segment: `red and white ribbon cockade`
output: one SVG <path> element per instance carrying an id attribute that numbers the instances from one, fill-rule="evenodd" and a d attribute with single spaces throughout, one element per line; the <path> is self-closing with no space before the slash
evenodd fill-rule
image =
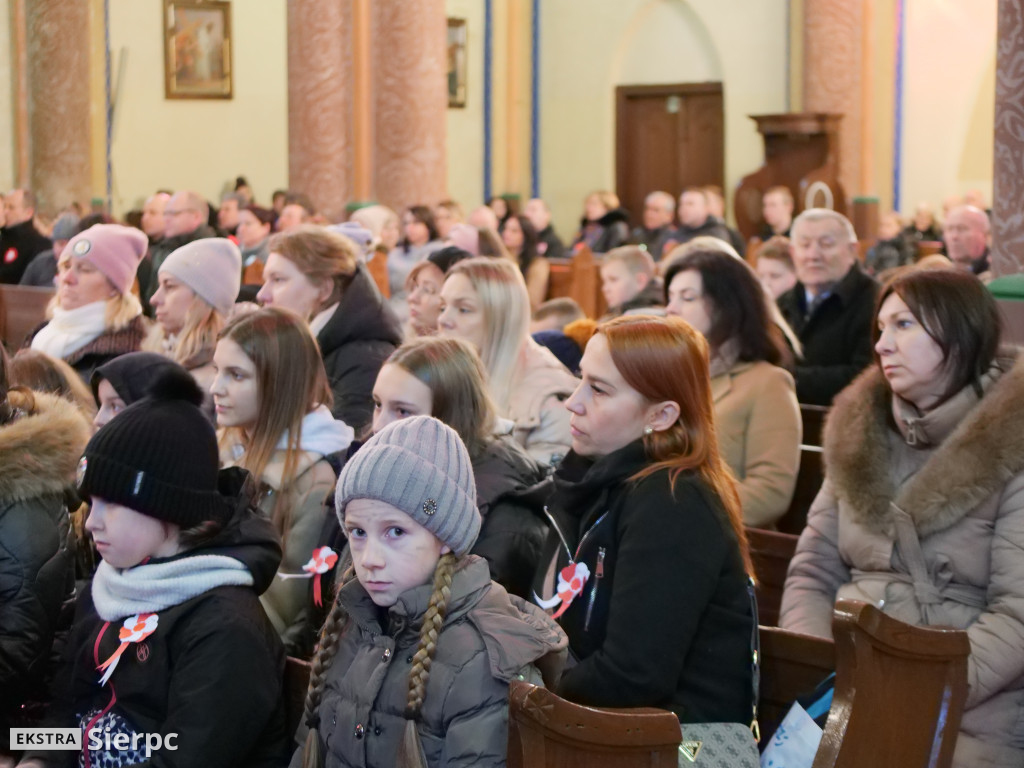
<path id="1" fill-rule="evenodd" d="M 313 596 L 315 605 L 322 606 L 321 580 L 320 576 L 333 568 L 337 562 L 339 557 L 337 553 L 327 545 L 313 550 L 312 557 L 302 568 L 305 573 L 299 574 L 277 573 L 281 579 L 300 578 L 313 578 Z"/>
<path id="2" fill-rule="evenodd" d="M 119 632 L 120 645 L 114 653 L 97 668 L 105 671 L 100 680 L 100 686 L 105 685 L 117 666 L 121 656 L 130 644 L 141 642 L 152 634 L 157 629 L 159 616 L 155 613 L 147 613 L 133 615 L 125 620 Z"/>
<path id="3" fill-rule="evenodd" d="M 559 571 L 557 590 L 557 594 L 548 600 L 544 600 L 535 595 L 536 603 L 545 610 L 553 608 L 561 603 L 560 607 L 550 618 L 558 619 L 568 608 L 572 602 L 582 591 L 590 575 L 589 567 L 584 562 L 571 563 Z"/>

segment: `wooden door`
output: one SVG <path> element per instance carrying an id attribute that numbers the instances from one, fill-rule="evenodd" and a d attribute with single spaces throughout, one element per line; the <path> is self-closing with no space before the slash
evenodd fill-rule
<path id="1" fill-rule="evenodd" d="M 664 190 L 677 197 L 686 186 L 717 185 L 724 188 L 724 125 L 722 87 L 720 83 L 686 84 L 642 86 L 621 86 L 616 89 L 617 104 L 616 187 L 621 203 L 630 212 L 634 225 L 640 224 L 644 197 L 654 190 Z"/>

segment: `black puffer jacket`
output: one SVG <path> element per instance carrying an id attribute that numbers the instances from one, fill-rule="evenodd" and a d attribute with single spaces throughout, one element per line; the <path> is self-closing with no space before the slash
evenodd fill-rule
<path id="1" fill-rule="evenodd" d="M 493 441 L 472 463 L 477 489 L 477 501 L 483 520 L 482 528 L 472 552 L 488 560 L 492 579 L 514 594 L 528 600 L 542 549 L 549 527 L 539 508 L 527 503 L 517 494 L 543 480 L 544 470 L 509 436 L 502 436 Z"/>
<path id="2" fill-rule="evenodd" d="M 54 639 L 69 627 L 74 590 L 74 546 L 63 490 L 73 479 L 75 468 L 89 435 L 89 424 L 72 403 L 51 395 L 35 394 L 35 410 L 0 428 L 0 752 L 8 739 L 8 727 L 29 724 L 12 720 L 16 707 L 44 701 Z"/>
<path id="3" fill-rule="evenodd" d="M 559 571 L 569 565 L 569 555 L 589 568 L 589 577 L 558 621 L 569 637 L 570 651 L 579 663 L 565 670 L 555 691 L 568 700 L 592 706 L 609 707 L 653 706 L 673 710 L 682 722 L 749 722 L 752 702 L 751 655 L 752 610 L 741 552 L 721 503 L 705 483 L 691 473 L 681 473 L 672 489 L 665 469 L 633 483 L 628 479 L 649 464 L 640 439 L 595 462 L 570 452 L 551 479 L 548 509 L 559 527 L 549 538 L 543 563 L 555 562 Z M 547 598 L 553 587 L 541 577 L 537 593 Z"/>
<path id="4" fill-rule="evenodd" d="M 221 493 L 234 499 L 235 510 L 225 529 L 200 547 L 165 559 L 153 559 L 138 568 L 205 555 L 221 555 L 240 561 L 254 578 L 253 586 L 217 586 L 183 602 L 157 611 L 158 627 L 144 642 L 128 647 L 106 685 L 100 686 L 97 666 L 117 651 L 121 618 L 107 623 L 97 613 L 91 588 L 79 596 L 74 625 L 47 726 L 70 727 L 114 720 L 123 730 L 138 733 L 178 734 L 175 751 L 163 749 L 143 766 L 280 766 L 286 762 L 288 749 L 283 706 L 284 653 L 278 637 L 257 599 L 272 581 L 281 559 L 280 543 L 272 524 L 251 507 L 242 487 L 247 473 L 234 468 L 221 472 Z M 31 754 L 46 766 L 78 764 L 74 752 L 48 752 Z M 100 720 L 98 713 L 109 707 L 108 718 Z"/>
<path id="5" fill-rule="evenodd" d="M 589 243 L 591 251 L 595 253 L 604 253 L 622 245 L 626 243 L 629 237 L 629 214 L 624 208 L 616 208 L 606 213 L 596 222 L 591 222 L 585 219 L 581 220 L 581 230 L 572 244 L 572 250 L 583 243 Z"/>
<path id="6" fill-rule="evenodd" d="M 386 359 L 402 341 L 401 322 L 381 295 L 364 265 L 359 265 L 351 281 L 345 289 L 337 309 L 317 336 L 334 399 L 332 411 L 335 418 L 345 421 L 358 435 L 370 424 L 373 409 L 372 389 L 380 369 Z"/>

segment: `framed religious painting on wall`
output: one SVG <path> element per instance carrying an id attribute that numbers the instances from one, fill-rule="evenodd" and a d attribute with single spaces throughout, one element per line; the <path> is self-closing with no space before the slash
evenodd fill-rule
<path id="1" fill-rule="evenodd" d="M 449 108 L 466 108 L 467 35 L 466 19 L 447 18 L 447 62 L 448 104 Z"/>
<path id="2" fill-rule="evenodd" d="M 174 0 L 163 0 L 165 67 L 165 98 L 170 99 L 232 99 L 232 72 L 230 2 L 207 0 L 200 2 L 178 2 Z"/>

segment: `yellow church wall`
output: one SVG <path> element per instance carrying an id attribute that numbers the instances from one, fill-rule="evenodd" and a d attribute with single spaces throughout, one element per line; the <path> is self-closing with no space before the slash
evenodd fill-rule
<path id="1" fill-rule="evenodd" d="M 12 95 L 13 72 L 9 0 L 0 0 L 0 54 L 0 106 L 0 137 L 6 137 L 0 143 L 0 190 L 7 190 L 16 184 L 15 149 L 14 139 L 15 131 Z"/>
<path id="2" fill-rule="evenodd" d="M 232 5 L 234 95 L 231 100 L 165 100 L 164 83 L 162 3 L 157 0 L 110 0 L 110 33 L 113 71 L 116 79 L 120 58 L 127 57 L 120 82 L 113 125 L 113 207 L 116 215 L 138 206 L 157 188 L 193 189 L 215 203 L 237 175 L 246 174 L 258 201 L 268 204 L 272 190 L 288 186 L 286 0 L 250 0 Z"/>

